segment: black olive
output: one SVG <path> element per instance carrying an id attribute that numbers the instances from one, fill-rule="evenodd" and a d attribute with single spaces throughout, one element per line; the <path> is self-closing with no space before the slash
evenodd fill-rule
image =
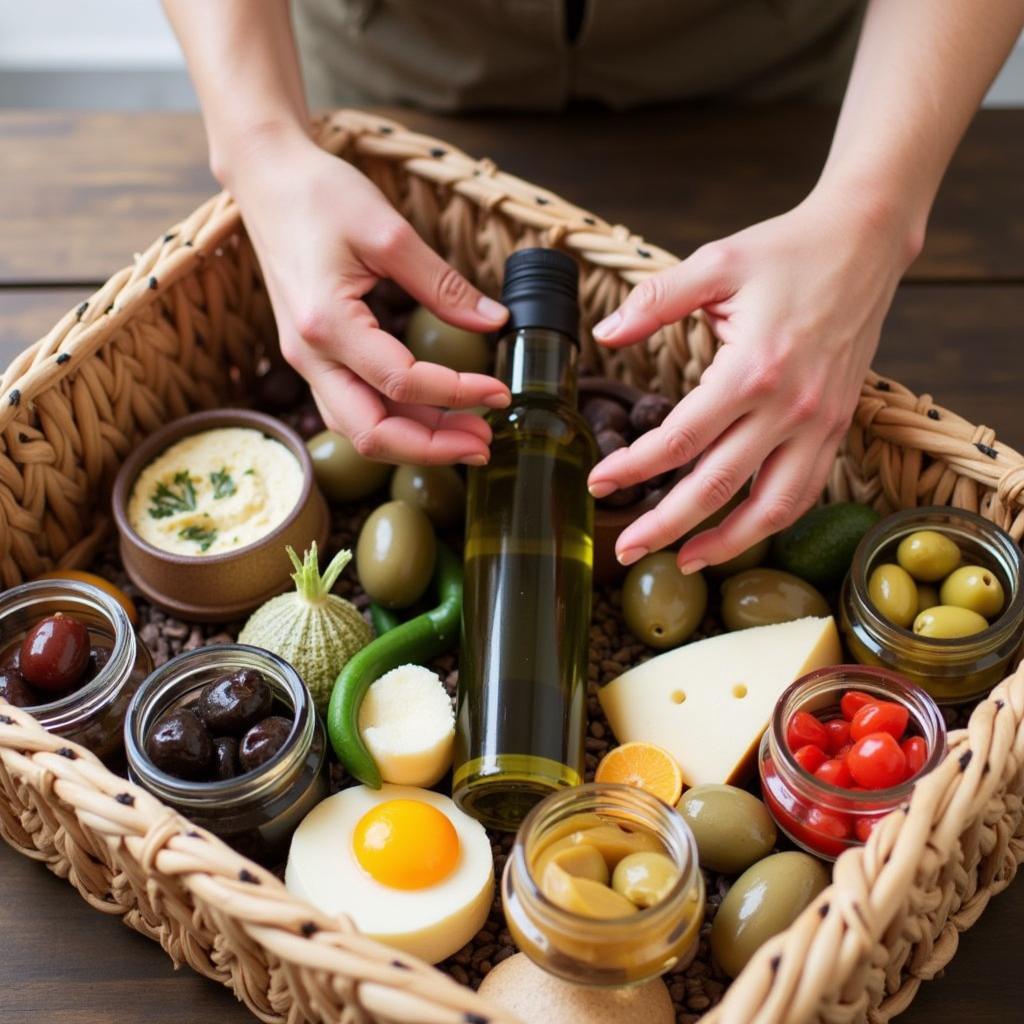
<path id="1" fill-rule="evenodd" d="M 245 733 L 239 747 L 239 761 L 243 771 L 252 771 L 268 761 L 282 748 L 292 728 L 292 721 L 281 716 L 271 716 L 260 721 Z"/>
<path id="2" fill-rule="evenodd" d="M 625 408 L 614 400 L 600 396 L 595 396 L 590 398 L 584 403 L 581 412 L 595 434 L 609 429 L 624 434 L 628 426 L 629 418 Z"/>
<path id="3" fill-rule="evenodd" d="M 315 407 L 305 407 L 299 413 L 296 424 L 296 430 L 305 441 L 326 429 L 321 415 Z"/>
<path id="4" fill-rule="evenodd" d="M 0 698 L 17 707 L 29 707 L 48 702 L 51 697 L 39 698 L 14 666 L 9 665 L 0 670 Z"/>
<path id="5" fill-rule="evenodd" d="M 613 452 L 623 448 L 627 447 L 627 442 L 623 435 L 615 430 L 607 429 L 598 432 L 595 436 L 600 458 L 605 458 Z"/>
<path id="6" fill-rule="evenodd" d="M 291 410 L 300 403 L 306 392 L 305 380 L 289 365 L 281 363 L 270 367 L 265 374 L 257 378 L 255 386 L 257 402 L 260 408 L 272 412 L 283 412 Z"/>
<path id="7" fill-rule="evenodd" d="M 213 779 L 218 780 L 224 780 L 232 778 L 239 774 L 238 761 L 238 740 L 232 736 L 219 737 L 213 741 Z"/>
<path id="8" fill-rule="evenodd" d="M 636 401 L 629 414 L 629 420 L 633 429 L 638 435 L 659 427 L 675 406 L 670 400 L 661 395 L 652 393 L 644 395 Z"/>
<path id="9" fill-rule="evenodd" d="M 270 713 L 273 700 L 272 690 L 261 673 L 255 669 L 246 668 L 218 678 L 204 687 L 194 709 L 213 736 L 232 735 L 237 737 Z"/>
<path id="10" fill-rule="evenodd" d="M 146 741 L 146 750 L 150 758 L 158 768 L 178 778 L 189 780 L 202 780 L 209 777 L 213 755 L 213 746 L 210 736 L 199 717 L 190 708 L 180 708 L 166 714 L 159 720 Z"/>
<path id="11" fill-rule="evenodd" d="M 632 485 L 613 492 L 599 500 L 598 505 L 609 508 L 620 508 L 627 507 L 636 503 L 643 497 L 644 493 L 642 487 Z"/>
<path id="12" fill-rule="evenodd" d="M 69 690 L 81 681 L 89 659 L 90 640 L 87 628 L 78 619 L 59 613 L 41 619 L 27 634 L 22 643 L 20 655 L 20 670 L 26 681 L 36 688 L 51 693 Z"/>

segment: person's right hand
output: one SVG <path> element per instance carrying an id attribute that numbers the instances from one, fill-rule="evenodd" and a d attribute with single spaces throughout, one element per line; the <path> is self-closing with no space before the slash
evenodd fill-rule
<path id="1" fill-rule="evenodd" d="M 508 316 L 504 307 L 481 293 L 431 249 L 368 179 L 353 167 L 305 140 L 250 151 L 231 175 L 230 188 L 238 203 L 261 265 L 276 317 L 282 354 L 308 381 L 327 427 L 348 436 L 362 455 L 375 459 L 426 464 L 459 462 L 482 466 L 489 457 L 490 428 L 481 416 L 463 410 L 477 406 L 503 408 L 511 402 L 507 387 L 494 378 L 416 360 L 402 343 L 383 330 L 362 298 L 382 277 L 391 279 L 446 322 L 481 333 L 497 329 Z"/>

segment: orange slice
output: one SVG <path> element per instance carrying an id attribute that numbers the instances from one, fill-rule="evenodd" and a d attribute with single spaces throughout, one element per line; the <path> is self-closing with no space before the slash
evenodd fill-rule
<path id="1" fill-rule="evenodd" d="M 679 766 L 671 754 L 660 746 L 643 742 L 628 742 L 609 751 L 598 765 L 595 776 L 595 783 L 620 783 L 643 789 L 673 807 L 682 794 L 683 783 L 682 774 Z"/>

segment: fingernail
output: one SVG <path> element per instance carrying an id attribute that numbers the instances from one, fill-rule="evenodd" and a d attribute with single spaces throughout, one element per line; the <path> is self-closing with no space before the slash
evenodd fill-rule
<path id="1" fill-rule="evenodd" d="M 502 409 L 508 407 L 511 402 L 511 396 L 506 392 L 497 392 L 483 398 L 483 404 L 492 409 Z"/>
<path id="2" fill-rule="evenodd" d="M 589 485 L 589 491 L 592 497 L 599 499 L 606 497 L 615 491 L 616 487 L 614 483 L 606 481 L 599 481 Z"/>
<path id="3" fill-rule="evenodd" d="M 618 310 L 598 323 L 593 329 L 592 334 L 601 341 L 613 335 L 622 323 L 622 315 Z"/>
<path id="4" fill-rule="evenodd" d="M 482 316 L 489 320 L 500 322 L 504 320 L 507 316 L 507 310 L 502 304 L 484 295 L 478 299 L 476 306 L 476 311 Z"/>
<path id="5" fill-rule="evenodd" d="M 467 455 L 460 459 L 461 463 L 469 466 L 480 467 L 486 465 L 488 460 L 486 456 L 479 454 L 475 454 L 471 455 Z"/>
<path id="6" fill-rule="evenodd" d="M 691 575 L 705 568 L 707 564 L 704 560 L 697 559 L 685 562 L 680 567 L 680 572 L 684 575 Z"/>
<path id="7" fill-rule="evenodd" d="M 648 553 L 648 549 L 640 547 L 636 547 L 617 552 L 616 556 L 620 564 L 627 566 L 631 565 L 639 560 Z"/>

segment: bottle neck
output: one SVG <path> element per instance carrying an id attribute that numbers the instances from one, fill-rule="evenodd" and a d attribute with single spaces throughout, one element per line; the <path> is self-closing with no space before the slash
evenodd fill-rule
<path id="1" fill-rule="evenodd" d="M 496 369 L 498 377 L 505 382 L 514 396 L 527 394 L 552 396 L 572 405 L 576 405 L 578 347 L 567 335 L 551 329 L 529 327 L 508 333 L 499 340 L 496 357 Z"/>

